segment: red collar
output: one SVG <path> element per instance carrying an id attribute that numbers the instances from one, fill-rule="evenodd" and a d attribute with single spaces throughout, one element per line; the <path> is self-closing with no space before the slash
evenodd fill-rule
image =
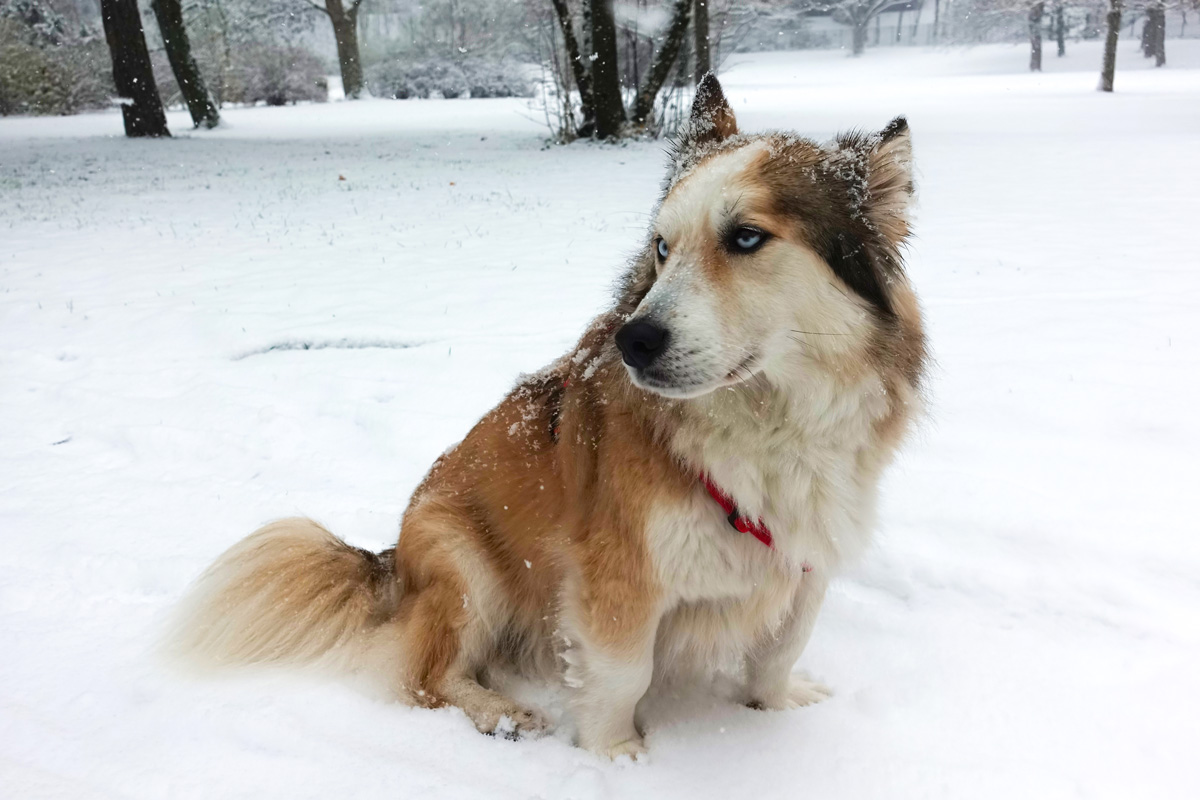
<path id="1" fill-rule="evenodd" d="M 756 539 L 769 548 L 773 549 L 773 537 L 771 532 L 763 523 L 761 518 L 755 521 L 741 514 L 734 500 L 714 483 L 708 475 L 702 475 L 702 480 L 708 493 L 727 515 L 728 522 L 736 531 L 753 535 Z M 802 572 L 808 573 L 814 569 L 807 561 L 801 564 Z"/>
<path id="2" fill-rule="evenodd" d="M 743 533 L 749 533 L 769 548 L 773 548 L 773 536 L 769 529 L 763 524 L 761 519 L 755 521 L 741 514 L 734 500 L 714 483 L 708 475 L 703 475 L 702 480 L 708 493 L 727 515 L 728 522 L 737 531 Z"/>

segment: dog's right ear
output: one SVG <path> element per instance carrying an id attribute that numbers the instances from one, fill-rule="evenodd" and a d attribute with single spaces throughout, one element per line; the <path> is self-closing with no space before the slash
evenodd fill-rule
<path id="1" fill-rule="evenodd" d="M 733 112 L 726 99 L 716 75 L 710 72 L 704 75 L 697 88 L 688 121 L 677 144 L 677 151 L 684 152 L 723 140 L 738 133 L 736 120 Z"/>

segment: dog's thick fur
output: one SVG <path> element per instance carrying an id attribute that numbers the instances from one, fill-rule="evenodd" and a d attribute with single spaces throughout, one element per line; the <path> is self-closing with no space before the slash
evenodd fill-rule
<path id="1" fill-rule="evenodd" d="M 456 446 L 438 460 L 410 500 L 397 548 L 377 555 L 349 546 L 309 519 L 272 522 L 224 554 L 201 578 L 185 605 L 175 643 L 195 660 L 211 663 L 311 662 L 330 659 L 385 676 L 397 696 L 417 706 L 460 706 L 483 732 L 505 725 L 532 732 L 544 724 L 537 714 L 486 687 L 488 668 L 506 664 L 528 672 L 558 672 L 571 690 L 581 745 L 612 756 L 642 752 L 634 708 L 653 680 L 693 665 L 735 665 L 747 704 L 783 709 L 821 700 L 828 690 L 791 675 L 817 616 L 831 574 L 869 542 L 878 480 L 916 413 L 925 354 L 920 312 L 901 265 L 913 189 L 908 127 L 900 118 L 877 135 L 846 134 L 825 145 L 785 134 L 741 135 L 716 79 L 709 75 L 699 88 L 690 121 L 678 145 L 645 249 L 634 261 L 613 308 L 596 319 L 571 353 L 521 383 Z M 671 336 L 663 356 L 645 368 L 623 365 L 613 333 L 631 321 L 650 321 Z M 773 548 L 733 529 L 700 480 L 705 474 L 732 496 L 745 516 L 763 521 L 774 534 Z"/>

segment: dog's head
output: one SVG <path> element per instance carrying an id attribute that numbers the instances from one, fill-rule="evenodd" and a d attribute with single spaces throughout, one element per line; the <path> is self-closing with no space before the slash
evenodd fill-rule
<path id="1" fill-rule="evenodd" d="M 909 235 L 909 209 L 913 191 L 910 136 L 906 121 L 899 117 L 878 134 L 850 133 L 823 144 L 786 134 L 743 135 L 715 77 L 707 75 L 698 88 L 689 121 L 675 149 L 672 167 L 645 246 L 622 289 L 619 308 L 625 319 L 615 339 L 634 384 L 674 399 L 695 397 L 760 376 L 781 381 L 807 368 L 843 369 L 844 363 L 893 354 L 916 307 L 904 276 L 899 249 Z"/>

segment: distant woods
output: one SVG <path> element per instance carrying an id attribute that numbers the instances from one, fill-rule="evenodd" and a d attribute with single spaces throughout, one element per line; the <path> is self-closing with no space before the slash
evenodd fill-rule
<path id="1" fill-rule="evenodd" d="M 749 3 L 739 0 L 425 0 L 0 0 L 0 114 L 66 114 L 118 104 L 129 136 L 168 136 L 164 108 L 187 108 L 193 127 L 219 126 L 222 108 L 234 105 L 322 102 L 340 85 L 345 97 L 416 98 L 532 97 L 556 140 L 664 135 L 682 120 L 694 84 L 706 71 L 719 69 L 730 53 L 760 50 L 839 49 L 853 57 L 869 57 L 874 47 L 1027 41 L 1028 69 L 1038 73 L 1080 40 L 1102 43 L 1100 89 L 1114 90 L 1118 47 L 1137 49 L 1158 68 L 1167 65 L 1168 37 L 1194 36 L 1200 21 L 1200 0 L 805 0 Z"/>
<path id="2" fill-rule="evenodd" d="M 561 141 L 581 137 L 607 138 L 662 133 L 680 120 L 680 90 L 720 65 L 722 53 L 761 49 L 840 48 L 855 58 L 878 46 L 1028 41 L 1030 71 L 1043 70 L 1044 43 L 1050 40 L 1057 58 L 1065 57 L 1069 41 L 1106 40 L 1102 85 L 1111 91 L 1117 40 L 1123 23 L 1132 32 L 1134 24 L 1142 24 L 1142 52 L 1158 66 L 1164 65 L 1168 11 L 1182 36 L 1190 13 L 1200 18 L 1200 0 L 897 0 L 805 0 L 784 4 L 748 4 L 722 0 L 650 0 L 631 6 L 614 5 L 613 0 L 546 0 L 553 14 L 553 24 L 543 24 L 543 64 L 548 64 L 554 90 L 546 104 L 548 124 Z"/>
<path id="3" fill-rule="evenodd" d="M 1120 35 L 1124 26 L 1132 35 L 1137 25 L 1141 26 L 1140 47 L 1145 58 L 1153 58 L 1156 67 L 1166 65 L 1166 41 L 1169 17 L 1176 26 L 1175 35 L 1180 36 L 1200 17 L 1200 0 L 1100 0 L 1070 3 L 1062 0 L 952 0 L 962 19 L 945 29 L 949 41 L 1003 41 L 1011 37 L 1017 18 L 1022 18 L 1030 46 L 1029 69 L 1039 73 L 1043 67 L 1043 39 L 1049 36 L 1054 42 L 1058 58 L 1066 55 L 1068 40 L 1101 40 L 1103 44 L 1099 89 L 1113 92 Z M 939 5 L 950 0 L 935 0 Z"/>

